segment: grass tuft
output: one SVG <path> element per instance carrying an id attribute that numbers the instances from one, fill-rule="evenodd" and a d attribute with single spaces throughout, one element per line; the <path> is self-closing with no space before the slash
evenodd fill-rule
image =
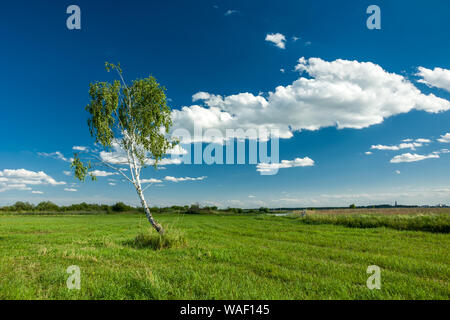
<path id="1" fill-rule="evenodd" d="M 186 245 L 186 239 L 183 233 L 177 230 L 171 229 L 165 231 L 164 235 L 161 235 L 156 232 L 152 230 L 147 232 L 143 232 L 137 235 L 134 239 L 130 241 L 126 241 L 125 244 L 138 249 L 142 249 L 149 248 L 155 250 L 167 249 L 171 248 L 182 247 Z"/>

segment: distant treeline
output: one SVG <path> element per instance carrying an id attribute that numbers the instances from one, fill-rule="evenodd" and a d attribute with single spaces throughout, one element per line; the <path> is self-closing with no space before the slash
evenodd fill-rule
<path id="1" fill-rule="evenodd" d="M 84 202 L 79 204 L 74 204 L 66 206 L 59 206 L 52 202 L 48 201 L 41 202 L 36 205 L 26 202 L 19 201 L 12 205 L 0 207 L 0 212 L 7 213 L 69 213 L 71 212 L 86 213 L 140 213 L 144 212 L 142 208 L 129 206 L 122 202 L 118 202 L 112 205 L 100 204 L 89 204 Z M 232 208 L 220 209 L 216 206 L 200 206 L 198 203 L 188 206 L 152 207 L 149 209 L 155 213 L 178 213 L 193 214 L 216 213 L 223 213 L 223 212 L 239 214 L 248 213 L 267 213 L 270 211 L 268 208 L 262 207 L 258 209 L 252 209 Z"/>
<path id="2" fill-rule="evenodd" d="M 307 210 L 325 210 L 348 209 L 374 209 L 397 208 L 418 208 L 429 207 L 427 208 L 443 207 L 447 208 L 449 206 L 445 205 L 431 206 L 408 205 L 393 205 L 387 204 L 375 205 L 361 206 L 357 206 L 353 204 L 349 205 L 351 206 L 345 207 L 303 207 L 291 208 L 283 207 L 271 209 L 270 210 L 286 211 Z"/>

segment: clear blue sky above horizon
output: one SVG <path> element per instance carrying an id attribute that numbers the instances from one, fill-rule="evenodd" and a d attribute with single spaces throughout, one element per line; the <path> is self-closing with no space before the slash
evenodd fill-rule
<path id="1" fill-rule="evenodd" d="M 2 74 L 0 81 L 2 124 L 0 128 L 0 206 L 20 200 L 36 203 L 47 200 L 62 204 L 83 202 L 112 203 L 120 200 L 137 206 L 139 202 L 133 187 L 116 176 L 100 177 L 97 182 L 80 183 L 63 171 L 70 171 L 70 164 L 62 158 L 69 159 L 73 153 L 73 146 L 92 146 L 93 141 L 89 134 L 84 107 L 89 102 L 88 89 L 90 82 L 112 80 L 113 76 L 104 70 L 104 61 L 120 62 L 128 79 L 142 78 L 152 74 L 166 87 L 171 107 L 175 109 L 202 103 L 191 98 L 197 92 L 206 92 L 224 97 L 248 92 L 255 96 L 262 92 L 265 98 L 279 86 L 287 87 L 300 78 L 314 79 L 311 69 L 303 74 L 294 70 L 300 59 L 318 58 L 328 62 L 343 60 L 374 63 L 386 71 L 385 77 L 396 74 L 405 78 L 423 95 L 431 95 L 450 101 L 450 88 L 422 81 L 417 74 L 419 67 L 450 69 L 450 3 L 443 1 L 173 1 L 19 1 L 2 3 L 0 23 Z M 314 160 L 314 166 L 295 166 L 280 169 L 277 175 L 261 175 L 254 164 L 236 165 L 167 165 L 164 170 L 146 169 L 142 177 L 164 180 L 148 189 L 146 195 L 151 205 L 190 204 L 196 202 L 224 207 L 285 207 L 366 205 L 398 202 L 404 204 L 450 204 L 450 152 L 450 144 L 443 137 L 450 132 L 450 111 L 428 112 L 417 107 L 407 111 L 390 113 L 380 122 L 357 128 L 324 125 L 317 130 L 293 130 L 293 137 L 280 140 L 280 161 L 307 157 Z M 366 8 L 373 3 L 381 7 L 381 30 L 368 30 Z M 68 30 L 66 9 L 71 3 L 81 7 L 81 30 Z M 37 173 L 41 171 L 58 183 L 49 183 L 47 178 L 30 181 L 16 174 L 19 169 Z M 284 34 L 283 48 L 266 39 L 267 34 Z M 203 180 L 172 182 L 163 179 L 167 177 L 207 177 Z M 410 154 L 414 161 L 390 161 L 405 154 Z M 412 148 L 398 146 L 415 141 L 417 146 Z M 398 147 L 370 149 L 377 145 Z M 329 83 L 326 75 L 320 81 Z M 313 105 L 319 112 L 322 105 Z M 345 68 L 339 72 L 352 72 Z"/>

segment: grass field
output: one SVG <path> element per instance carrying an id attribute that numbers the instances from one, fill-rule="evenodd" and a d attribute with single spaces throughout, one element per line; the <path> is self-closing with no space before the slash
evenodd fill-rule
<path id="1" fill-rule="evenodd" d="M 398 230 L 387 227 L 350 227 L 323 220 L 310 223 L 299 218 L 256 215 L 185 215 L 169 214 L 156 216 L 162 223 L 177 233 L 183 233 L 186 243 L 168 249 L 156 250 L 134 244 L 137 235 L 148 232 L 149 226 L 143 215 L 102 215 L 31 216 L 23 215 L 0 215 L 0 299 L 450 299 L 450 237 L 449 233 Z M 368 265 L 378 265 L 381 269 L 381 290 L 369 290 L 366 286 Z M 68 290 L 66 267 L 77 264 L 81 269 L 81 290 Z"/>

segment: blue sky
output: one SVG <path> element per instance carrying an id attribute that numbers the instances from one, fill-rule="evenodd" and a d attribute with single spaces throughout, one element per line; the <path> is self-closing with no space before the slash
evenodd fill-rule
<path id="1" fill-rule="evenodd" d="M 261 175 L 255 164 L 235 165 L 167 165 L 164 170 L 145 169 L 143 178 L 155 178 L 164 181 L 149 188 L 146 195 L 151 205 L 191 204 L 195 202 L 226 207 L 276 207 L 362 205 L 380 203 L 425 204 L 450 203 L 450 152 L 449 101 L 450 3 L 442 1 L 110 1 L 79 1 L 16 1 L 2 4 L 0 23 L 2 74 L 0 81 L 2 124 L 0 128 L 0 205 L 26 200 L 35 203 L 48 199 L 59 204 L 86 202 L 112 203 L 120 200 L 138 206 L 138 198 L 132 186 L 117 176 L 99 177 L 97 182 L 80 183 L 63 172 L 71 170 L 67 161 L 73 154 L 73 146 L 92 146 L 93 141 L 88 132 L 84 107 L 89 101 L 88 92 L 89 82 L 112 80 L 114 75 L 104 72 L 104 61 L 120 62 L 128 80 L 153 75 L 166 87 L 171 107 L 177 110 L 198 104 L 206 115 L 219 95 L 218 111 L 232 114 L 238 124 L 261 126 L 276 125 L 292 135 L 280 140 L 279 158 L 288 162 L 287 168 L 281 168 L 276 175 Z M 66 9 L 71 3 L 81 7 L 81 30 L 68 30 Z M 368 30 L 366 8 L 373 3 L 381 8 L 381 30 Z M 258 111 L 246 115 L 246 106 L 232 97 L 244 98 L 267 103 L 269 108 L 264 115 Z M 290 160 L 313 159 L 314 165 L 294 166 Z M 170 182 L 166 177 L 204 178 L 193 181 Z M 189 123 L 188 115 L 180 111 L 178 125 Z M 209 98 L 193 101 L 193 96 L 199 92 L 208 93 Z"/>

